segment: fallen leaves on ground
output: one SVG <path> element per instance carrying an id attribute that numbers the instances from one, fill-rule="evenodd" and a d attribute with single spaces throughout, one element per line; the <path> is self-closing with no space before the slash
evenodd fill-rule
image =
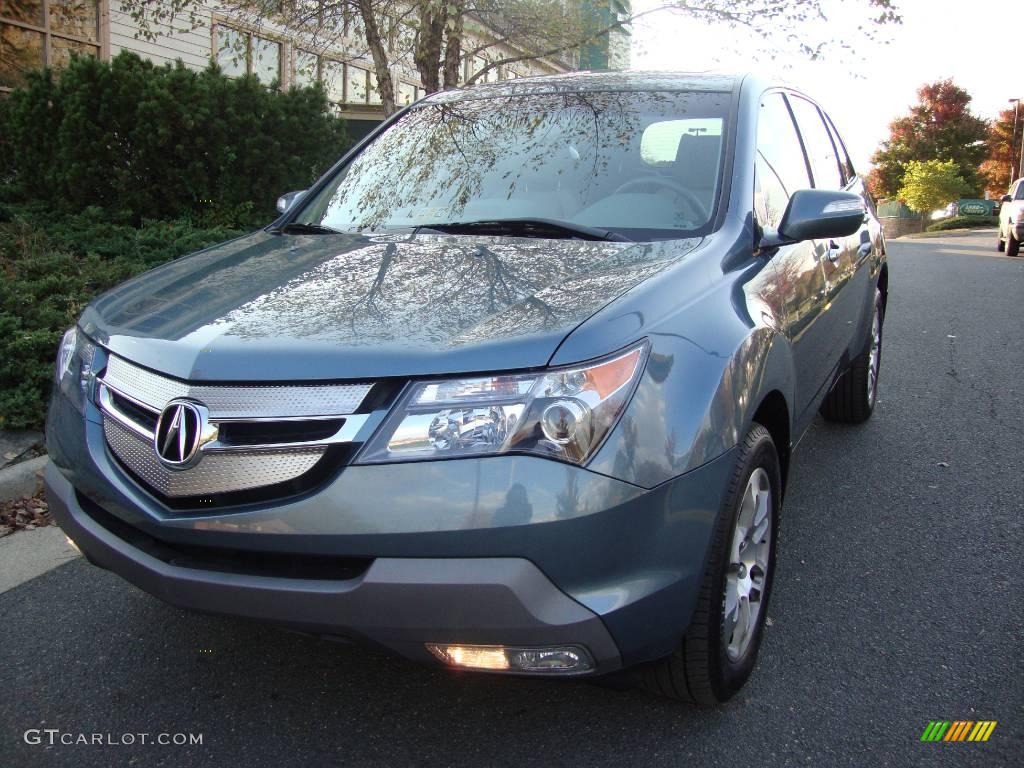
<path id="1" fill-rule="evenodd" d="M 33 497 L 24 498 L 0 503 L 0 538 L 20 530 L 29 530 L 54 524 L 49 512 L 47 503 L 41 493 Z"/>

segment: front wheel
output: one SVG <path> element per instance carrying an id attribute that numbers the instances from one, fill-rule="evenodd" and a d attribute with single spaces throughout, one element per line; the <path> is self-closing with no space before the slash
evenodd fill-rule
<path id="1" fill-rule="evenodd" d="M 997 236 L 997 252 L 1005 252 L 1006 248 L 1006 242 L 1002 235 L 1002 230 L 1000 226 Z"/>
<path id="2" fill-rule="evenodd" d="M 881 292 L 876 288 L 875 292 L 872 321 L 863 351 L 853 362 L 849 369 L 837 381 L 821 405 L 820 411 L 825 420 L 843 423 L 862 423 L 872 415 L 877 398 L 877 390 L 881 359 L 882 333 L 884 310 Z"/>
<path id="3" fill-rule="evenodd" d="M 696 609 L 690 625 L 680 645 L 672 655 L 646 667 L 641 678 L 645 688 L 675 699 L 708 706 L 726 701 L 741 689 L 753 670 L 762 638 L 773 577 L 781 498 L 781 477 L 777 450 L 767 429 L 755 422 L 742 442 L 721 513 L 716 525 Z"/>

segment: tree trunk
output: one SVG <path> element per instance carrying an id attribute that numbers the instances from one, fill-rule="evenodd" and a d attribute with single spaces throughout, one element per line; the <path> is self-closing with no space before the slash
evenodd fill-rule
<path id="1" fill-rule="evenodd" d="M 460 79 L 460 68 L 462 57 L 461 49 L 465 8 L 465 0 L 453 0 L 449 4 L 449 10 L 450 14 L 446 26 L 446 35 L 443 71 L 443 85 L 446 90 L 457 87 Z"/>
<path id="2" fill-rule="evenodd" d="M 385 116 L 391 116 L 396 110 L 396 97 L 394 83 L 390 69 L 387 51 L 381 38 L 379 22 L 374 12 L 372 0 L 357 0 L 358 7 L 364 24 L 368 48 L 372 57 L 377 81 L 377 89 L 381 97 L 383 109 Z"/>
<path id="3" fill-rule="evenodd" d="M 418 0 L 419 26 L 414 53 L 414 61 L 420 76 L 422 85 L 428 94 L 441 89 L 440 75 L 442 49 L 447 13 L 447 3 L 442 0 Z"/>

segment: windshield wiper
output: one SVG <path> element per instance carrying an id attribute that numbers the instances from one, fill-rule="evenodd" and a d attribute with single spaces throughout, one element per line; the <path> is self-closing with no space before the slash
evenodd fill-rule
<path id="1" fill-rule="evenodd" d="M 457 222 L 443 222 L 416 226 L 416 231 L 431 231 L 455 234 L 474 234 L 515 235 L 538 237 L 574 237 L 587 240 L 602 241 L 631 242 L 628 238 L 614 231 L 586 226 L 566 221 L 543 218 L 512 218 Z"/>
<path id="2" fill-rule="evenodd" d="M 291 222 L 276 230 L 279 234 L 344 234 L 339 230 L 316 223 Z"/>

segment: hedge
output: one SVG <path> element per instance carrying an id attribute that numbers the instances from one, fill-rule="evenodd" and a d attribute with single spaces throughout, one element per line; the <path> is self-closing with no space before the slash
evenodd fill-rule
<path id="1" fill-rule="evenodd" d="M 27 85 L 0 101 L 0 174 L 4 174 L 3 200 L 45 203 L 57 212 L 77 213 L 86 207 L 98 207 L 112 220 L 139 224 L 144 220 L 188 218 L 205 224 L 251 225 L 273 219 L 275 199 L 284 192 L 305 187 L 343 154 L 348 142 L 343 121 L 330 115 L 325 93 L 318 87 L 280 91 L 263 86 L 252 76 L 233 79 L 222 75 L 215 65 L 199 73 L 180 64 L 159 66 L 124 51 L 108 63 L 89 57 L 75 57 L 57 78 L 49 69 L 28 74 Z"/>
<path id="2" fill-rule="evenodd" d="M 181 255 L 239 235 L 241 231 L 220 226 L 201 229 L 186 220 L 145 222 L 139 227 L 109 223 L 99 207 L 55 221 L 43 217 L 42 211 L 0 207 L 0 271 L 5 277 L 0 283 L 0 429 L 39 428 L 43 425 L 57 348 L 62 332 L 74 324 L 87 303 L 99 293 L 140 272 Z"/>
<path id="3" fill-rule="evenodd" d="M 199 73 L 178 66 L 158 66 L 124 52 L 107 64 L 91 58 L 74 58 L 58 77 L 48 70 L 28 74 L 27 86 L 0 100 L 0 340 L 0 429 L 42 428 L 59 338 L 95 295 L 148 268 L 237 235 L 272 219 L 277 195 L 305 187 L 342 155 L 348 144 L 344 122 L 330 115 L 325 94 L 319 87 L 281 91 L 261 85 L 254 77 L 229 79 L 213 66 Z"/>
<path id="4" fill-rule="evenodd" d="M 999 225 L 998 216 L 982 216 L 972 215 L 970 216 L 957 216 L 940 220 L 928 226 L 926 231 L 932 232 L 961 229 L 993 228 Z"/>

